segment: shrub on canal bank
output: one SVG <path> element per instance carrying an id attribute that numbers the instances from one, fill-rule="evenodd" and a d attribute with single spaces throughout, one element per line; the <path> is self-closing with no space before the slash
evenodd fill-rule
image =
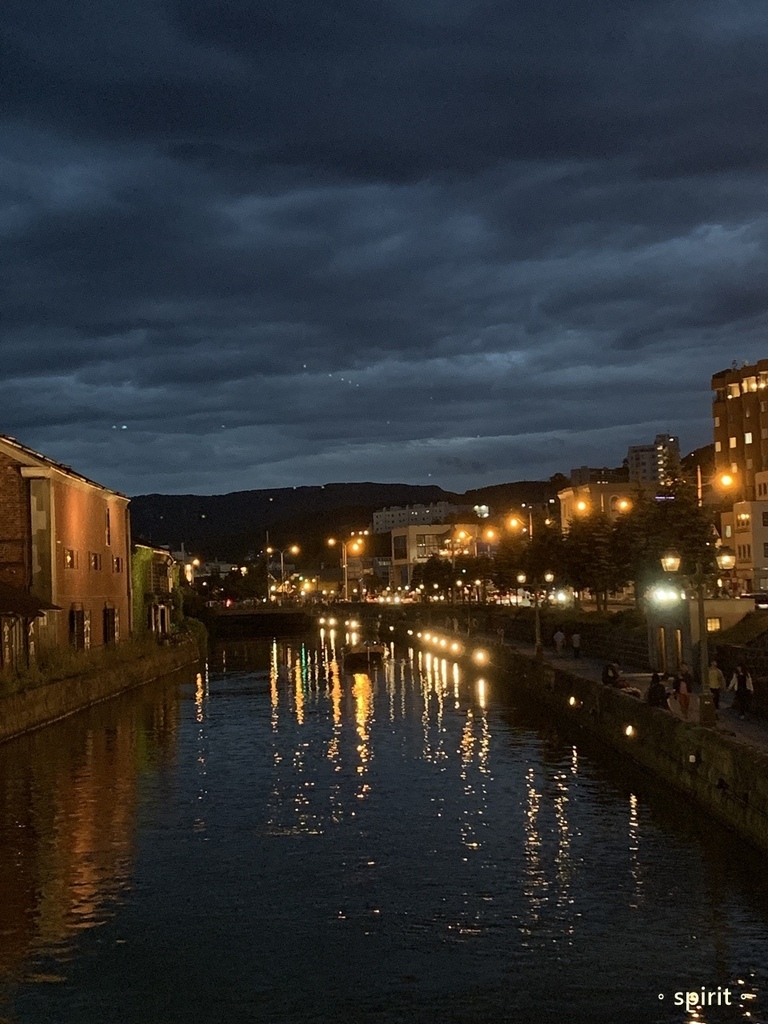
<path id="1" fill-rule="evenodd" d="M 180 633 L 192 636 L 197 644 L 202 660 L 206 658 L 208 653 L 208 642 L 209 634 L 205 624 L 199 619 L 190 617 L 186 617 L 182 622 L 180 629 Z"/>
<path id="2" fill-rule="evenodd" d="M 98 670 L 114 669 L 150 657 L 162 647 L 189 637 L 194 640 L 202 659 L 207 655 L 207 633 L 202 623 L 187 618 L 170 640 L 158 641 L 152 633 L 132 638 L 118 644 L 84 650 L 79 650 L 72 647 L 38 648 L 36 662 L 28 667 L 0 672 L 0 698 L 23 692 L 61 680 L 65 680 Z"/>

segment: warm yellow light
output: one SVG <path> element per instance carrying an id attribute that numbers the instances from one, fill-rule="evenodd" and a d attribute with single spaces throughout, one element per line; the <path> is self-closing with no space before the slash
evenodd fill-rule
<path id="1" fill-rule="evenodd" d="M 669 551 L 663 555 L 660 560 L 664 571 L 669 572 L 677 572 L 680 566 L 681 560 L 680 555 L 673 551 Z"/>
<path id="2" fill-rule="evenodd" d="M 330 546 L 335 546 L 337 542 L 335 538 L 328 538 L 327 541 L 327 545 Z"/>
<path id="3" fill-rule="evenodd" d="M 624 732 L 627 737 L 632 737 L 635 733 L 635 728 L 631 725 L 626 725 Z"/>
<path id="4" fill-rule="evenodd" d="M 731 474 L 725 473 L 720 475 L 719 481 L 722 486 L 727 488 L 732 486 L 734 483 L 734 478 Z"/>
<path id="5" fill-rule="evenodd" d="M 631 507 L 631 502 L 626 499 L 621 499 L 618 503 L 618 507 L 619 511 L 628 511 Z"/>
<path id="6" fill-rule="evenodd" d="M 494 539 L 496 535 L 494 530 L 490 529 L 488 529 L 485 533 L 485 538 L 488 540 L 492 540 Z"/>
<path id="7" fill-rule="evenodd" d="M 544 580 L 548 583 L 552 583 L 554 580 L 554 574 L 551 572 L 547 572 L 544 576 Z"/>
<path id="8" fill-rule="evenodd" d="M 576 503 L 576 509 L 581 512 L 586 511 L 588 504 L 583 500 L 581 500 Z"/>
<path id="9" fill-rule="evenodd" d="M 518 583 L 521 584 L 525 584 L 527 578 L 525 573 L 519 573 L 516 578 Z"/>
<path id="10" fill-rule="evenodd" d="M 289 549 L 289 553 L 295 555 L 299 553 L 300 549 L 298 545 L 294 544 Z"/>
<path id="11" fill-rule="evenodd" d="M 729 548 L 725 547 L 720 549 L 719 553 L 716 556 L 717 563 L 720 569 L 727 571 L 733 569 L 736 563 L 736 557 L 734 552 Z"/>
<path id="12" fill-rule="evenodd" d="M 512 529 L 517 529 L 521 525 L 519 520 L 515 517 L 511 517 L 509 521 L 509 527 Z"/>
<path id="13" fill-rule="evenodd" d="M 473 654 L 473 660 L 478 664 L 484 664 L 488 661 L 488 656 L 486 651 L 481 649 L 476 649 Z"/>

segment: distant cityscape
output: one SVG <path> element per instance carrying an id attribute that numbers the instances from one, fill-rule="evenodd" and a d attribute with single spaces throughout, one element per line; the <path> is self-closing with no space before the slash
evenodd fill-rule
<path id="1" fill-rule="evenodd" d="M 210 599 L 265 601 L 355 599 L 386 593 L 414 598 L 425 565 L 436 558 L 455 567 L 458 559 L 473 559 L 474 571 L 488 574 L 470 591 L 482 600 L 503 589 L 488 567 L 509 538 L 532 545 L 545 533 L 567 538 L 578 519 L 599 516 L 611 525 L 639 503 L 671 496 L 682 485 L 695 493 L 698 506 L 709 510 L 718 545 L 733 548 L 734 570 L 718 585 L 726 597 L 768 589 L 768 360 L 720 371 L 712 377 L 713 444 L 682 457 L 679 436 L 664 432 L 630 447 L 621 467 L 577 467 L 547 480 L 502 484 L 457 495 L 433 487 L 363 484 L 248 492 L 213 497 L 153 495 L 129 499 L 8 437 L 0 437 L 0 613 L 3 668 L 34 657 L 36 647 L 63 645 L 86 648 L 115 644 L 131 634 L 169 635 L 182 599 L 173 597 L 175 588 L 207 585 Z M 413 496 L 416 500 L 397 503 L 397 495 Z"/>

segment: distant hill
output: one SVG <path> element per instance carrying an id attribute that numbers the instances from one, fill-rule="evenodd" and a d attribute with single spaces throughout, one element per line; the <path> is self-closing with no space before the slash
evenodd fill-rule
<path id="1" fill-rule="evenodd" d="M 251 551 L 262 550 L 268 532 L 271 544 L 278 546 L 298 542 L 307 554 L 321 552 L 329 535 L 346 536 L 350 531 L 369 528 L 374 511 L 387 507 L 429 503 L 441 500 L 461 505 L 487 504 L 493 513 L 502 513 L 523 503 L 542 504 L 556 494 L 557 486 L 549 482 L 523 481 L 488 486 L 461 493 L 446 491 L 436 486 L 371 483 L 334 483 L 318 486 L 241 491 L 222 495 L 140 495 L 132 498 L 130 507 L 133 535 L 149 543 L 166 544 L 177 550 L 183 542 L 186 550 L 205 558 L 242 559 Z"/>

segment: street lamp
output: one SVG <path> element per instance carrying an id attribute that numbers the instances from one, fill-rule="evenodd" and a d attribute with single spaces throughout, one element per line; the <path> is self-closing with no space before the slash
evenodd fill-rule
<path id="1" fill-rule="evenodd" d="M 285 568 L 284 555 L 286 551 L 293 555 L 299 554 L 300 548 L 295 543 L 284 549 L 278 549 L 268 546 L 266 549 L 267 554 L 279 553 L 280 557 L 281 589 L 280 587 L 281 599 L 281 604 L 285 591 Z"/>
<path id="2" fill-rule="evenodd" d="M 348 569 L 348 547 L 354 554 L 358 554 L 363 548 L 363 541 L 353 538 L 348 541 L 341 541 L 342 551 L 343 585 L 344 600 L 349 602 Z M 338 541 L 334 538 L 329 538 L 327 542 L 330 547 L 335 546 Z"/>
<path id="3" fill-rule="evenodd" d="M 698 559 L 694 575 L 689 577 L 689 582 L 696 589 L 699 642 L 699 671 L 701 688 L 699 721 L 701 725 L 712 726 L 716 723 L 715 710 L 709 686 L 709 659 L 707 625 L 705 603 L 705 587 L 707 576 L 703 569 L 702 562 Z M 678 572 L 682 558 L 674 551 L 669 551 L 661 557 L 662 568 L 667 572 Z M 730 549 L 724 548 L 716 557 L 719 568 L 725 569 L 734 564 L 735 560 Z"/>
<path id="4" fill-rule="evenodd" d="M 541 634 L 541 627 L 539 597 L 539 588 L 540 584 L 537 580 L 533 582 L 534 600 L 535 649 L 535 655 L 538 662 L 543 659 L 543 648 Z M 554 580 L 554 574 L 549 571 L 543 574 L 543 581 L 550 585 Z M 517 577 L 518 582 L 522 584 L 526 582 L 527 578 L 525 573 L 520 573 Z"/>

